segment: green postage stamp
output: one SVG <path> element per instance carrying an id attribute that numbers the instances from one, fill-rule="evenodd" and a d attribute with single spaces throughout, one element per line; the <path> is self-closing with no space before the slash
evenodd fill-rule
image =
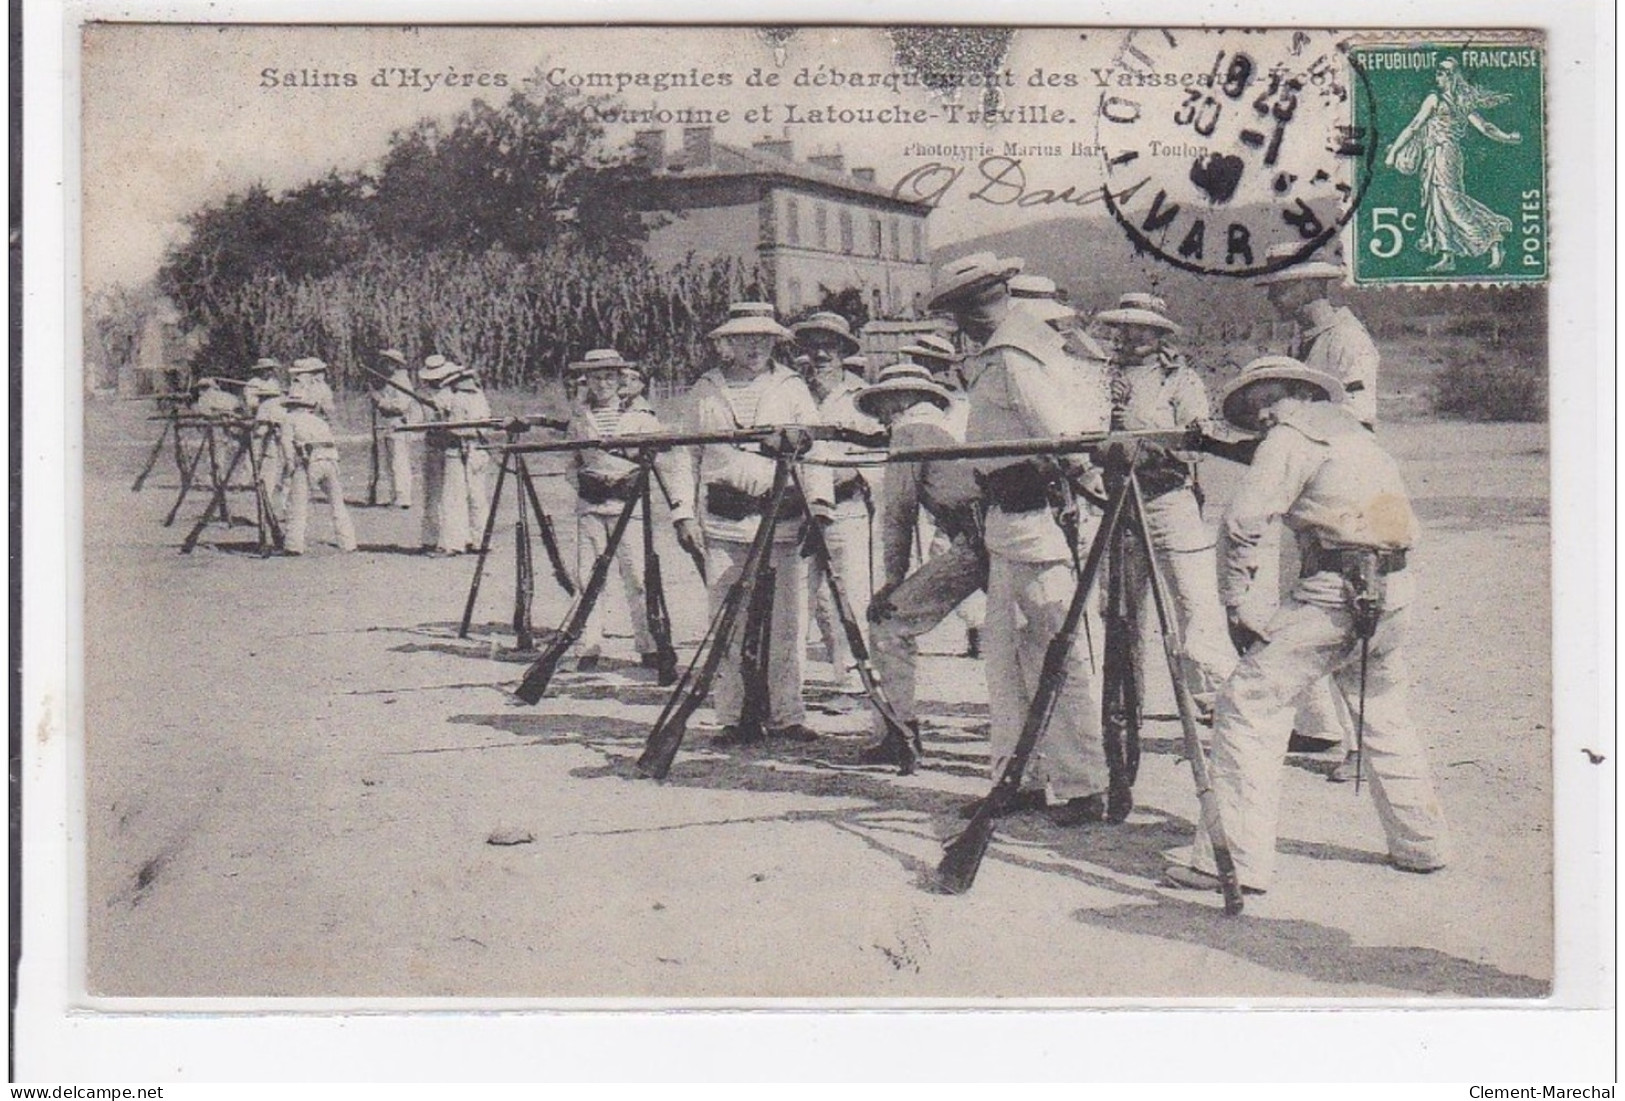
<path id="1" fill-rule="evenodd" d="M 1513 40 L 1413 42 L 1359 46 L 1349 50 L 1350 62 L 1365 78 L 1353 81 L 1355 131 L 1375 137 L 1377 156 L 1355 161 L 1362 199 L 1354 225 L 1354 280 L 1362 284 L 1457 282 L 1541 282 L 1548 274 L 1548 206 L 1545 182 L 1544 49 L 1538 36 Z"/>

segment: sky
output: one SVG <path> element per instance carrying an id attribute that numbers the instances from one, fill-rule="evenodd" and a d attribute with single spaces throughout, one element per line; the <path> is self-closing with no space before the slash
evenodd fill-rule
<path id="1" fill-rule="evenodd" d="M 425 116 L 448 118 L 480 97 L 500 103 L 521 80 L 538 71 L 568 80 L 585 73 L 732 73 L 734 84 L 725 89 L 628 89 L 620 96 L 627 107 L 728 109 L 734 117 L 717 128 L 717 139 L 742 144 L 765 137 L 791 137 L 797 160 L 815 152 L 843 152 L 848 167 L 872 166 L 885 187 L 934 160 L 966 170 L 929 219 L 930 242 L 937 246 L 1048 217 L 1101 211 L 1062 203 L 1031 207 L 968 201 L 980 157 L 1013 142 L 1024 147 L 1029 186 L 1083 194 L 1106 179 L 1095 141 L 1100 91 L 1093 70 L 1113 65 L 1121 35 L 1060 30 L 1019 30 L 1003 60 L 1016 82 L 1001 92 L 1004 107 L 1068 112 L 1066 126 L 1024 120 L 988 125 L 962 117 L 980 104 L 980 91 L 968 90 L 948 101 L 922 88 L 794 87 L 798 75 L 830 72 L 897 74 L 890 38 L 877 28 L 801 28 L 777 57 L 772 44 L 753 29 L 676 28 L 412 27 L 89 24 L 81 53 L 83 254 L 86 289 L 137 282 L 153 275 L 186 214 L 258 182 L 277 192 L 338 169 L 361 169 L 384 154 L 391 133 Z M 936 109 L 929 125 L 784 123 L 788 102 L 807 116 L 819 108 Z M 1210 64 L 1212 43 L 1203 43 L 1175 66 Z M 779 76 L 778 88 L 744 86 L 751 71 Z M 319 87 L 323 74 L 353 74 L 354 87 Z M 464 78 L 506 79 L 508 88 L 459 86 Z M 775 113 L 766 121 L 746 121 L 745 111 L 765 106 Z M 611 140 L 628 141 L 637 125 L 615 125 Z M 418 87 L 400 87 L 402 70 L 418 70 Z M 681 125 L 668 125 L 674 145 Z"/>

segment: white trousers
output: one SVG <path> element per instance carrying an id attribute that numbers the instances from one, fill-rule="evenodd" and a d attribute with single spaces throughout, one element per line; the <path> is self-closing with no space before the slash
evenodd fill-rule
<path id="1" fill-rule="evenodd" d="M 890 601 L 895 611 L 870 628 L 870 642 L 876 670 L 886 695 L 898 718 L 906 722 L 916 718 L 916 684 L 919 638 L 932 630 L 970 597 L 981 593 L 987 579 L 982 556 L 970 538 L 960 538 L 948 543 L 903 580 L 892 593 Z M 875 727 L 877 734 L 885 734 L 885 728 L 877 713 Z"/>
<path id="2" fill-rule="evenodd" d="M 1352 753 L 1355 748 L 1355 729 L 1353 716 L 1332 678 L 1327 676 L 1306 687 L 1296 702 L 1293 729 L 1305 737 L 1342 742 L 1345 752 Z M 1301 556 L 1294 533 L 1279 525 L 1278 588 L 1283 606 L 1289 599 L 1299 579 Z"/>
<path id="3" fill-rule="evenodd" d="M 303 553 L 306 548 L 312 488 L 326 494 L 331 507 L 333 526 L 339 547 L 345 551 L 354 551 L 357 546 L 356 537 L 344 499 L 337 460 L 330 458 L 316 457 L 296 465 L 289 481 L 288 494 L 288 518 L 284 533 L 284 548 L 291 553 Z"/>
<path id="4" fill-rule="evenodd" d="M 984 650 L 991 723 L 992 776 L 997 779 L 1015 748 L 1030 705 L 1039 688 L 1045 653 L 1058 632 L 1078 582 L 1069 562 L 1018 562 L 993 553 L 990 559 Z M 1080 630 L 1066 654 L 1066 676 L 1049 723 L 1024 774 L 1024 788 L 1046 788 L 1052 800 L 1063 801 L 1106 791 L 1108 777 L 1100 726 L 1100 710 Z"/>
<path id="5" fill-rule="evenodd" d="M 388 502 L 398 506 L 410 506 L 412 502 L 413 482 L 411 455 L 412 433 L 383 429 L 380 450 L 380 481 L 390 487 L 391 496 Z"/>
<path id="6" fill-rule="evenodd" d="M 1329 675 L 1351 700 L 1358 694 L 1360 657 L 1347 609 L 1287 601 L 1268 625 L 1269 641 L 1243 657 L 1216 701 L 1211 770 L 1219 817 L 1243 885 L 1266 889 L 1274 873 L 1281 772 L 1292 726 L 1294 702 L 1307 686 Z M 1442 866 L 1449 857 L 1446 823 L 1431 781 L 1427 758 L 1416 736 L 1408 710 L 1407 672 L 1401 649 L 1409 620 L 1402 608 L 1385 614 L 1370 645 L 1364 735 L 1365 766 L 1391 857 L 1400 865 L 1420 869 Z M 1216 873 L 1210 837 L 1199 826 L 1192 865 L 1208 873 Z M 1345 787 L 1333 793 L 1352 803 Z"/>
<path id="7" fill-rule="evenodd" d="M 489 455 L 483 448 L 470 447 L 466 452 L 426 445 L 424 455 L 424 505 L 421 545 L 455 553 L 474 548 L 476 539 L 482 535 L 490 505 L 486 473 L 490 465 Z"/>
<path id="8" fill-rule="evenodd" d="M 839 516 L 823 530 L 833 569 L 848 603 L 860 617 L 867 605 L 872 592 L 869 522 L 866 513 L 854 516 Z M 837 613 L 821 562 L 811 561 L 808 575 L 816 621 L 829 653 L 836 681 L 855 677 L 855 661 Z M 859 627 L 862 631 L 867 621 L 859 618 Z"/>
<path id="9" fill-rule="evenodd" d="M 805 643 L 808 612 L 807 560 L 801 557 L 796 541 L 774 543 L 768 563 L 776 572 L 768 658 L 769 704 L 769 725 L 775 729 L 803 723 L 805 715 L 802 693 L 805 665 Z M 740 650 L 748 608 L 740 606 L 731 644 L 720 664 L 713 686 L 713 700 L 718 722 L 725 726 L 738 724 L 745 699 Z M 711 537 L 706 547 L 711 615 L 715 615 L 728 590 L 740 576 L 750 545 Z"/>
<path id="10" fill-rule="evenodd" d="M 643 576 L 644 562 L 641 508 L 632 516 L 617 548 L 613 569 L 618 572 L 637 650 L 640 655 L 655 652 L 655 645 L 648 624 Z M 610 534 L 619 516 L 593 513 L 577 513 L 576 573 L 578 589 L 584 589 L 594 564 L 607 548 Z M 601 651 L 606 611 L 602 595 L 585 623 L 579 644 L 581 653 L 596 655 Z"/>

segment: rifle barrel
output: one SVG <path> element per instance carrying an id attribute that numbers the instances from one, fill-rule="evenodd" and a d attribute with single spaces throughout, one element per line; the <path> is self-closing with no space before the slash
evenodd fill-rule
<path id="1" fill-rule="evenodd" d="M 811 460 L 816 464 L 834 467 L 870 466 L 880 462 L 894 463 L 1032 455 L 1053 455 L 1072 454 L 1095 450 L 1119 442 L 1144 441 L 1167 447 L 1182 447 L 1190 442 L 1189 434 L 1182 430 L 1124 430 L 1022 440 L 992 441 L 931 447 L 906 448 L 843 459 Z"/>

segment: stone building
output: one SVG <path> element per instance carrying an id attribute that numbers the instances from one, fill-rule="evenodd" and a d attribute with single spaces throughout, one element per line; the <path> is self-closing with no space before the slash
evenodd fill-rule
<path id="1" fill-rule="evenodd" d="M 647 249 L 657 264 L 676 264 L 689 255 L 704 257 L 733 256 L 760 267 L 782 317 L 818 304 L 826 293 L 859 288 L 874 318 L 908 318 L 922 315 L 931 284 L 926 203 L 895 198 L 869 168 L 847 169 L 841 153 L 818 155 L 797 162 L 790 140 L 762 140 L 747 149 L 716 141 L 711 127 L 684 127 L 680 147 L 668 152 L 665 130 L 647 130 L 637 133 L 634 146 L 651 173 L 645 197 L 648 209 L 669 212 L 669 220 L 652 231 Z"/>

